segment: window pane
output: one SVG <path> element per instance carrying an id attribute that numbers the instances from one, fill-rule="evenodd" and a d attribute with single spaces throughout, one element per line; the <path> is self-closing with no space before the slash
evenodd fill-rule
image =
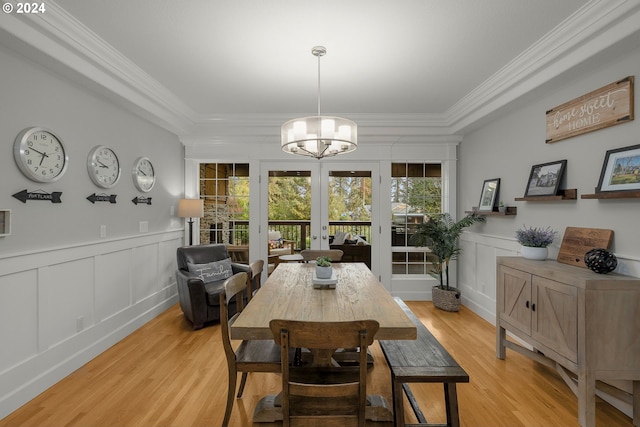
<path id="1" fill-rule="evenodd" d="M 223 243 L 233 245 L 249 245 L 249 164 L 221 163 L 208 163 L 200 165 L 200 195 L 204 202 L 205 215 L 200 222 L 200 240 L 202 244 L 213 243 Z"/>
<path id="2" fill-rule="evenodd" d="M 430 254 L 424 247 L 418 250 L 411 244 L 411 237 L 417 228 L 425 219 L 428 214 L 442 212 L 442 181 L 440 164 L 420 163 L 392 163 L 391 194 L 391 206 L 392 210 L 391 239 L 394 250 L 392 258 L 392 274 L 428 274 L 430 266 Z"/>

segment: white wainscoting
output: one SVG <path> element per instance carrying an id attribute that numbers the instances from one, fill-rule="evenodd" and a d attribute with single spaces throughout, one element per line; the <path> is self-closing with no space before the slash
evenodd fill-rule
<path id="1" fill-rule="evenodd" d="M 519 256 L 520 246 L 514 238 L 507 238 L 480 234 L 468 232 L 464 232 L 460 239 L 460 245 L 463 250 L 458 262 L 458 286 L 462 292 L 462 303 L 483 318 L 495 325 L 496 307 L 496 256 Z M 618 261 L 617 273 L 633 276 L 640 277 L 640 259 L 622 254 L 616 254 Z M 558 254 L 560 242 L 556 245 L 549 247 L 549 259 L 556 259 Z"/>
<path id="2" fill-rule="evenodd" d="M 88 243 L 84 245 L 11 255 L 0 258 L 0 367 L 0 418 L 4 417 L 102 352 L 177 302 L 177 289 L 175 283 L 176 249 L 183 244 L 183 229 Z"/>

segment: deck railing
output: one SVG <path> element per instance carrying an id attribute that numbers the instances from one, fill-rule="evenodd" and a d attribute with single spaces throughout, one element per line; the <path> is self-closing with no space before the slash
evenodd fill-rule
<path id="1" fill-rule="evenodd" d="M 284 239 L 294 241 L 296 251 L 302 250 L 310 247 L 311 240 L 310 225 L 310 221 L 288 220 L 281 221 L 269 221 L 269 230 L 278 231 Z M 370 243 L 371 241 L 371 223 L 367 221 L 331 221 L 329 224 L 329 235 L 332 236 L 339 231 L 361 236 Z M 229 243 L 236 245 L 245 245 L 249 244 L 249 221 L 231 221 L 229 224 Z M 222 242 L 222 230 L 211 230 L 210 235 L 211 243 Z"/>

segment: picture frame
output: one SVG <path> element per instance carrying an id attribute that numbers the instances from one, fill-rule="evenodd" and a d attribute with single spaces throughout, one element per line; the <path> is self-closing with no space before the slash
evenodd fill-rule
<path id="1" fill-rule="evenodd" d="M 500 178 L 496 178 L 492 179 L 488 179 L 484 181 L 481 193 L 480 200 L 477 211 L 491 212 L 494 211 L 498 198 L 500 183 Z"/>
<path id="2" fill-rule="evenodd" d="M 615 191 L 635 191 L 640 190 L 640 144 L 606 151 L 605 157 L 596 191 L 597 193 Z"/>
<path id="3" fill-rule="evenodd" d="M 556 196 L 568 161 L 565 159 L 541 164 L 533 165 L 528 179 L 524 197 Z"/>

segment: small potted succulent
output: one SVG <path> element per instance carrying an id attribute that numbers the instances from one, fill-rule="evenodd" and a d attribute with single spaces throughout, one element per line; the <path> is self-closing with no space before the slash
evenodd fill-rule
<path id="1" fill-rule="evenodd" d="M 500 213 L 505 213 L 506 211 L 506 207 L 505 203 L 501 200 L 499 202 L 498 209 Z"/>
<path id="2" fill-rule="evenodd" d="M 316 277 L 319 279 L 327 279 L 331 278 L 332 274 L 331 259 L 327 256 L 321 256 L 316 259 Z"/>
<path id="3" fill-rule="evenodd" d="M 536 260 L 545 260 L 548 255 L 548 246 L 552 243 L 558 233 L 549 227 L 544 228 L 538 227 L 528 227 L 524 226 L 524 227 L 516 231 L 516 238 L 521 245 L 521 253 L 523 257 Z"/>

